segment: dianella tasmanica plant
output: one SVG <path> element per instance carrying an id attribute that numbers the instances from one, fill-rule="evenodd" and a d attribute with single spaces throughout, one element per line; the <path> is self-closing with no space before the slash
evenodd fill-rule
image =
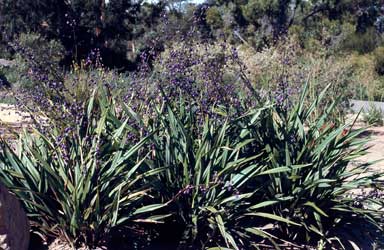
<path id="1" fill-rule="evenodd" d="M 95 247 L 105 245 L 114 230 L 130 227 L 136 223 L 156 222 L 143 216 L 147 209 L 144 200 L 149 200 L 149 189 L 144 177 L 157 173 L 156 168 L 146 172 L 141 166 L 147 156 L 139 151 L 150 137 L 146 136 L 130 140 L 129 134 L 136 133 L 128 123 L 128 115 L 126 121 L 117 119 L 114 102 L 106 96 L 104 91 L 96 89 L 86 103 L 80 124 L 75 127 L 66 128 L 65 131 L 53 129 L 43 134 L 36 130 L 33 134 L 24 133 L 21 137 L 15 148 L 1 140 L 1 147 L 0 160 L 3 165 L 0 169 L 0 179 L 23 203 L 27 211 L 34 232 L 45 238 L 49 236 L 59 237 L 74 247 L 83 246 Z M 156 205 L 151 204 L 149 210 L 155 209 Z"/>

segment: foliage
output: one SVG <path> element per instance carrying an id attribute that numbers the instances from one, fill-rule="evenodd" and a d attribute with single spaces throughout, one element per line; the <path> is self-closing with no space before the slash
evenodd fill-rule
<path id="1" fill-rule="evenodd" d="M 280 42 L 276 47 L 264 49 L 263 51 L 257 52 L 245 46 L 240 47 L 239 52 L 240 59 L 247 68 L 246 73 L 253 86 L 266 96 L 273 98 L 279 98 L 282 93 L 282 84 L 290 103 L 294 104 L 298 102 L 301 94 L 300 90 L 307 82 L 309 85 L 308 94 L 305 99 L 306 104 L 310 105 L 317 98 L 318 94 L 329 84 L 331 89 L 322 100 L 322 103 L 315 112 L 320 112 L 322 108 L 333 102 L 340 95 L 342 100 L 334 110 L 333 116 L 338 117 L 342 117 L 348 107 L 349 100 L 354 94 L 353 89 L 357 82 L 354 76 L 354 69 L 352 64 L 336 56 L 327 54 L 319 48 L 317 52 L 310 53 L 306 50 L 302 49 L 295 39 Z"/>
<path id="2" fill-rule="evenodd" d="M 153 117 L 156 113 L 156 107 L 162 105 L 164 101 L 171 103 L 178 103 L 181 96 L 188 107 L 195 109 L 196 118 L 202 122 L 208 117 L 214 119 L 220 119 L 229 116 L 236 116 L 242 113 L 247 106 L 251 106 L 260 100 L 253 98 L 255 90 L 243 79 L 245 67 L 241 63 L 238 57 L 237 50 L 223 43 L 210 44 L 201 39 L 199 43 L 193 41 L 193 34 L 189 38 L 178 44 L 172 44 L 153 61 L 153 66 L 148 63 L 151 52 L 142 55 L 142 64 L 139 71 L 129 76 L 130 80 L 122 93 L 125 100 L 130 103 L 133 109 L 139 113 Z M 214 110 L 220 110 L 222 116 L 218 115 Z"/>
<path id="3" fill-rule="evenodd" d="M 4 141 L 1 142 L 0 160 L 3 165 L 0 171 L 1 180 L 23 203 L 27 211 L 34 232 L 45 238 L 52 235 L 63 239 L 74 246 L 102 246 L 111 237 L 111 230 L 120 229 L 146 218 L 141 215 L 147 209 L 143 205 L 144 200 L 149 198 L 147 185 L 143 181 L 143 177 L 155 174 L 158 170 L 145 171 L 142 166 L 143 160 L 147 157 L 139 152 L 140 148 L 148 140 L 148 136 L 136 143 L 127 140 L 126 136 L 129 129 L 127 122 L 121 121 L 116 118 L 112 103 L 107 101 L 106 97 L 96 97 L 102 93 L 95 91 L 93 96 L 88 100 L 80 125 L 73 127 L 69 127 L 61 134 L 54 129 L 42 134 L 37 131 L 31 135 L 27 133 L 23 134 L 15 149 Z"/>
<path id="4" fill-rule="evenodd" d="M 357 30 L 360 34 L 365 32 L 370 29 L 380 30 L 380 23 L 383 13 L 380 9 L 380 4 L 373 0 L 362 1 L 354 0 L 331 0 L 309 1 L 277 0 L 270 1 L 262 0 L 249 0 L 239 1 L 233 0 L 227 1 L 217 0 L 208 2 L 211 6 L 219 10 L 228 22 L 224 22 L 220 29 L 230 38 L 231 34 L 235 30 L 243 39 L 233 39 L 238 42 L 244 39 L 250 44 L 259 49 L 263 48 L 265 45 L 269 46 L 284 37 L 293 26 L 297 29 L 306 31 L 301 34 L 303 44 L 307 44 L 317 40 L 333 39 L 339 37 L 340 33 L 332 37 L 318 37 L 318 35 L 328 28 L 328 23 L 337 23 L 336 28 L 346 24 L 353 26 L 353 31 Z"/>
<path id="5" fill-rule="evenodd" d="M 376 48 L 374 52 L 375 64 L 375 69 L 378 74 L 382 76 L 384 75 L 384 47 L 382 46 L 377 48 Z"/>
<path id="6" fill-rule="evenodd" d="M 8 79 L 7 78 L 9 70 L 9 68 L 8 67 L 0 66 L 0 89 L 8 88 L 12 86 L 9 85 L 11 85 Z"/>
<path id="7" fill-rule="evenodd" d="M 184 1 L 162 1 L 150 2 L 141 0 L 137 1 L 124 1 L 120 0 L 102 1 L 76 0 L 72 1 L 20 0 L 2 0 L 0 12 L 0 25 L 4 33 L 1 37 L 2 49 L 4 44 L 20 33 L 37 32 L 49 40 L 53 39 L 58 41 L 66 47 L 67 55 L 63 63 L 69 66 L 74 58 L 77 62 L 86 57 L 90 50 L 96 48 L 100 49 L 106 66 L 115 67 L 126 70 L 133 70 L 138 62 L 140 53 L 154 47 L 161 51 L 163 45 L 170 41 L 167 33 L 175 31 L 174 26 L 179 26 L 179 30 L 195 25 L 205 36 L 219 40 L 223 35 L 230 41 L 237 44 L 245 41 L 258 49 L 275 44 L 280 38 L 284 38 L 292 26 L 304 31 L 303 44 L 315 42 L 314 36 L 318 36 L 322 31 L 322 27 L 327 27 L 329 21 L 340 25 L 349 24 L 360 34 L 367 34 L 374 30 L 380 33 L 381 21 L 384 15 L 377 0 L 322 0 L 318 1 L 268 0 L 247 0 L 239 1 L 235 0 L 225 1 L 220 0 L 208 1 L 201 4 L 189 4 Z M 347 48 L 357 44 L 365 52 L 364 43 L 358 36 L 351 35 L 351 43 L 347 42 Z M 200 18 L 199 23 L 191 22 L 196 13 Z M 164 13 L 168 17 L 168 21 L 164 21 Z M 373 45 L 370 39 L 365 40 Z M 329 39 L 337 38 L 340 34 Z"/>
<path id="8" fill-rule="evenodd" d="M 50 66 L 47 64 L 51 64 L 57 67 L 60 62 L 63 58 L 65 53 L 65 49 L 64 48 L 59 41 L 55 40 L 48 40 L 41 35 L 37 33 L 28 32 L 30 33 L 21 33 L 17 39 L 17 41 L 21 47 L 31 51 L 36 59 L 37 60 L 42 62 L 44 67 Z"/>
<path id="9" fill-rule="evenodd" d="M 328 104 L 321 112 L 317 112 L 328 87 L 320 95 L 307 105 L 305 100 L 309 90 L 307 83 L 296 105 L 284 105 L 290 101 L 284 98 L 272 104 L 265 103 L 260 107 L 248 107 L 243 115 L 218 117 L 196 116 L 198 109 L 180 95 L 178 99 L 166 100 L 155 109 L 155 113 L 143 118 L 124 103 L 117 102 L 102 91 L 95 91 L 84 107 L 84 112 L 78 126 L 65 129 L 62 134 L 54 129 L 32 135 L 24 134 L 16 150 L 2 141 L 0 179 L 23 201 L 35 230 L 43 235 L 58 235 L 75 245 L 85 244 L 89 246 L 102 245 L 111 235 L 111 230 L 141 222 L 155 222 L 164 219 L 164 225 L 159 227 L 159 239 L 170 239 L 179 247 L 214 248 L 220 246 L 232 249 L 269 246 L 277 249 L 286 246 L 298 246 L 302 244 L 331 246 L 336 244 L 346 247 L 347 241 L 352 240 L 358 245 L 362 243 L 345 232 L 344 225 L 358 231 L 361 223 L 369 223 L 381 231 L 383 200 L 371 196 L 359 198 L 357 203 L 353 190 L 379 185 L 380 174 L 366 174 L 369 164 L 350 166 L 351 161 L 365 153 L 365 139 L 358 139 L 365 129 L 352 130 L 350 125 L 334 124 L 330 116 L 337 104 L 337 100 Z M 211 105 L 212 111 L 220 116 L 226 114 Z M 144 217 L 144 212 L 151 213 Z"/>
<path id="10" fill-rule="evenodd" d="M 143 3 L 143 1 L 124 1 L 118 0 L 108 1 L 88 1 L 78 0 L 72 1 L 20 0 L 14 1 L 6 0 L 2 0 L 0 12 L 0 25 L 4 34 L 1 41 L 8 42 L 21 33 L 36 32 L 48 38 L 60 41 L 65 47 L 68 54 L 64 61 L 66 65 L 70 65 L 74 60 L 84 59 L 91 49 L 97 48 L 101 49 L 106 65 L 113 67 L 126 68 L 132 67 L 126 57 L 126 54 L 132 49 L 127 45 L 131 40 L 134 43 L 139 42 L 144 33 L 151 31 L 151 27 L 157 24 L 165 5 L 161 3 L 155 4 Z"/>
<path id="11" fill-rule="evenodd" d="M 371 103 L 369 108 L 363 116 L 363 121 L 368 124 L 371 125 L 378 126 L 382 126 L 384 122 L 384 116 L 383 111 L 372 104 Z"/>
<path id="12" fill-rule="evenodd" d="M 345 65 L 350 65 L 352 71 L 352 75 L 351 80 L 349 84 L 350 89 L 353 94 L 353 98 L 363 100 L 367 100 L 382 101 L 384 97 L 383 93 L 384 87 L 384 78 L 377 73 L 376 68 L 376 62 L 374 53 L 367 54 L 363 55 L 356 53 L 351 53 L 340 58 L 340 63 L 343 63 Z"/>
<path id="13" fill-rule="evenodd" d="M 158 5 L 138 1 L 80 1 L 60 2 L 58 11 L 44 1 L 25 1 L 25 6 L 18 7 L 22 1 L 3 0 L 5 9 L 0 9 L 1 26 L 7 19 L 22 26 L 16 27 L 7 26 L 4 32 L 13 34 L 34 29 L 39 32 L 22 34 L 12 42 L 19 71 L 11 69 L 5 73 L 10 81 L 23 84 L 16 98 L 38 121 L 36 131 L 24 133 L 14 145 L 1 140 L 0 165 L 0 180 L 21 199 L 29 215 L 34 231 L 44 237 L 61 237 L 74 246 L 104 246 L 116 234 L 130 235 L 134 246 L 143 241 L 152 246 L 166 241 L 171 249 L 259 249 L 308 248 L 313 247 L 346 249 L 364 243 L 354 233 L 362 234 L 369 227 L 369 232 L 381 234 L 383 229 L 383 198 L 380 192 L 382 174 L 368 173 L 370 163 L 360 164 L 354 160 L 366 153 L 364 129 L 357 129 L 343 121 L 349 97 L 382 98 L 383 78 L 380 74 L 382 52 L 379 46 L 382 38 L 375 20 L 381 14 L 371 1 L 340 0 L 302 1 L 279 0 L 213 1 L 200 5 L 186 4 L 182 1 L 159 1 Z M 140 61 L 137 71 L 128 75 L 117 71 L 135 68 L 125 61 Z M 66 70 L 57 69 L 64 50 L 68 53 Z M 377 120 L 378 110 L 373 110 L 368 120 Z M 106 64 L 120 69 L 105 69 Z"/>
<path id="14" fill-rule="evenodd" d="M 194 112 L 181 102 L 180 109 L 173 110 L 168 106 L 153 125 L 155 129 L 162 128 L 153 138 L 153 156 L 149 163 L 154 168 L 165 166 L 167 170 L 156 177 L 152 182 L 156 191 L 161 195 L 157 198 L 162 200 L 167 205 L 166 210 L 173 215 L 165 224 L 160 237 L 165 237 L 180 248 L 201 248 L 212 247 L 223 244 L 232 249 L 237 249 L 250 246 L 253 233 L 274 242 L 273 237 L 261 227 L 268 221 L 280 221 L 284 223 L 294 223 L 286 219 L 267 212 L 261 212 L 262 208 L 269 205 L 260 197 L 259 186 L 253 183 L 258 176 L 267 175 L 266 167 L 258 164 L 260 153 L 244 157 L 241 152 L 253 141 L 237 138 L 237 134 L 233 134 L 236 124 L 228 121 L 223 123 L 206 120 L 202 125 L 194 117 Z M 171 237 L 167 235 L 171 228 L 178 228 L 177 233 Z M 258 219 L 251 219 L 253 215 Z"/>
<path id="15" fill-rule="evenodd" d="M 220 246 L 232 249 L 238 249 L 268 245 L 278 248 L 287 245 L 296 246 L 305 242 L 311 245 L 322 244 L 326 246 L 337 245 L 346 247 L 349 239 L 359 245 L 363 239 L 357 239 L 341 230 L 347 223 L 354 231 L 358 229 L 362 220 L 371 224 L 380 231 L 383 201 L 368 197 L 361 198 L 357 204 L 350 193 L 357 188 L 366 188 L 379 183 L 378 179 L 381 175 L 361 175 L 368 171 L 368 165 L 358 165 L 352 168 L 348 167 L 353 160 L 365 153 L 364 145 L 366 140 L 357 138 L 365 129 L 352 131 L 350 125 L 334 125 L 330 116 L 337 102 L 330 103 L 323 113 L 314 113 L 326 92 L 325 90 L 307 107 L 303 105 L 308 89 L 303 89 L 300 102 L 289 110 L 279 105 L 250 110 L 248 114 L 237 119 L 217 123 L 213 120 L 207 120 L 202 123 L 197 122 L 193 110 L 181 100 L 173 106 L 167 106 L 152 123 L 153 129 L 161 128 L 153 137 L 152 156 L 148 163 L 153 168 L 164 167 L 168 169 L 151 181 L 156 191 L 161 194 L 158 198 L 167 205 L 164 209 L 173 215 L 161 231 L 160 236 L 173 241 L 180 247 L 195 247 L 199 248 Z M 179 234 L 167 235 L 171 228 L 178 228 Z M 367 209 L 375 203 L 378 209 Z"/>
<path id="16" fill-rule="evenodd" d="M 300 46 L 310 53 L 318 53 L 319 50 L 330 55 L 334 55 L 338 53 L 342 48 L 344 44 L 355 31 L 355 27 L 350 22 L 342 23 L 338 20 L 320 19 L 310 25 L 303 26 L 296 24 L 292 25 L 289 30 L 289 38 L 297 40 Z"/>
<path id="17" fill-rule="evenodd" d="M 206 18 L 207 22 L 211 27 L 213 29 L 217 29 L 223 27 L 223 22 L 220 11 L 216 7 L 212 7 L 208 9 L 206 13 Z"/>
<path id="18" fill-rule="evenodd" d="M 17 91 L 21 91 L 24 89 L 32 88 L 36 83 L 30 75 L 34 74 L 34 71 L 37 65 L 32 65 L 30 62 L 26 61 L 25 54 L 31 55 L 33 62 L 38 62 L 38 67 L 46 69 L 50 75 L 57 71 L 60 67 L 60 63 L 65 54 L 65 49 L 57 40 L 49 40 L 49 41 L 37 33 L 21 33 L 15 41 L 13 45 L 16 53 L 14 56 L 15 64 L 10 73 L 14 87 Z"/>
<path id="19" fill-rule="evenodd" d="M 349 51 L 353 51 L 353 50 L 357 51 L 362 54 L 367 53 L 374 51 L 377 46 L 381 43 L 381 37 L 379 36 L 374 28 L 369 29 L 363 33 L 353 33 L 348 37 L 347 37 L 342 46 L 345 50 Z"/>
<path id="20" fill-rule="evenodd" d="M 383 206 L 383 201 L 368 198 L 361 200 L 357 203 L 348 195 L 355 189 L 361 187 L 367 188 L 378 183 L 378 175 L 372 174 L 360 176 L 368 171 L 367 165 L 358 165 L 354 167 L 349 167 L 350 162 L 360 156 L 365 154 L 365 139 L 357 138 L 365 129 L 352 130 L 351 124 L 343 125 L 338 125 L 332 122 L 330 115 L 338 102 L 333 102 L 320 114 L 310 117 L 320 103 L 325 94 L 326 89 L 314 100 L 308 108 L 303 105 L 308 90 L 304 89 L 300 99 L 290 110 L 285 110 L 278 106 L 270 110 L 265 119 L 252 126 L 249 132 L 249 138 L 258 138 L 260 148 L 264 148 L 265 156 L 261 159 L 267 159 L 262 165 L 268 165 L 268 171 L 285 167 L 286 171 L 269 175 L 267 179 L 259 183 L 266 183 L 263 192 L 269 200 L 284 200 L 271 208 L 274 214 L 290 220 L 302 226 L 296 227 L 291 224 L 278 224 L 275 229 L 275 234 L 279 231 L 278 238 L 296 242 L 322 242 L 326 245 L 340 244 L 342 248 L 347 247 L 345 239 L 353 240 L 355 236 L 337 229 L 343 228 L 347 223 L 349 228 L 359 228 L 362 219 L 380 229 L 382 211 L 363 210 L 371 204 L 377 202 L 379 207 Z M 253 146 L 250 150 L 259 147 Z"/>
<path id="21" fill-rule="evenodd" d="M 98 55 L 98 51 L 93 52 L 94 58 L 90 56 L 79 64 L 73 64 L 70 70 L 65 74 L 64 81 L 64 85 L 66 89 L 65 94 L 67 99 L 74 103 L 89 99 L 92 94 L 93 89 L 98 86 L 103 86 L 107 88 L 111 95 L 116 95 L 118 91 L 122 89 L 126 86 L 129 79 L 125 78 L 123 74 L 118 73 L 113 70 L 109 70 L 103 67 L 103 65 Z"/>
<path id="22" fill-rule="evenodd" d="M 15 44 L 15 47 L 20 54 L 17 54 L 16 65 L 9 68 L 6 72 L 6 76 L 13 86 L 10 90 L 17 100 L 17 104 L 19 108 L 32 113 L 36 116 L 41 117 L 47 117 L 57 128 L 70 125 L 71 124 L 75 125 L 80 122 L 84 100 L 88 100 L 92 94 L 93 89 L 99 86 L 104 86 L 112 96 L 122 91 L 124 87 L 129 85 L 130 79 L 123 74 L 119 73 L 115 70 L 108 70 L 103 64 L 100 54 L 100 50 L 92 50 L 86 59 L 81 61 L 79 64 L 73 63 L 68 71 L 63 71 L 57 64 L 49 63 L 49 59 L 40 60 L 35 56 L 33 52 Z"/>

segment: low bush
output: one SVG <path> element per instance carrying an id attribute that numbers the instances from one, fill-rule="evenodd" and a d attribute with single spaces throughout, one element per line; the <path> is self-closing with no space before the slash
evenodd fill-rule
<path id="1" fill-rule="evenodd" d="M 351 244 L 362 245 L 360 238 L 354 238 L 353 233 L 366 231 L 360 224 L 372 225 L 380 233 L 382 229 L 383 199 L 376 196 L 363 196 L 358 199 L 353 193 L 360 188 L 380 187 L 381 174 L 367 174 L 369 164 L 359 164 L 351 166 L 352 161 L 366 152 L 365 139 L 358 138 L 365 129 L 352 130 L 351 125 L 338 125 L 330 115 L 338 102 L 333 102 L 320 113 L 314 112 L 323 101 L 327 88 L 309 105 L 304 105 L 308 86 L 303 90 L 298 104 L 291 106 L 284 105 L 285 100 L 275 103 L 265 103 L 260 107 L 250 107 L 242 116 L 201 120 L 196 114 L 198 110 L 180 97 L 178 101 L 164 103 L 157 107 L 155 115 L 142 118 L 128 106 L 98 91 L 88 100 L 79 126 L 63 130 L 64 135 L 51 130 L 42 134 L 23 135 L 16 149 L 2 141 L 0 180 L 23 201 L 34 230 L 42 236 L 59 236 L 74 246 L 100 246 L 106 244 L 114 229 L 122 234 L 139 223 L 165 223 L 146 230 L 147 244 L 153 245 L 157 242 L 165 242 L 175 248 L 220 249 L 276 248 L 314 246 L 347 248 Z M 134 242 L 142 241 L 144 236 L 138 234 Z"/>
<path id="2" fill-rule="evenodd" d="M 279 221 L 283 223 L 295 223 L 267 211 L 262 212 L 263 208 L 268 206 L 261 192 L 259 183 L 255 182 L 260 176 L 267 175 L 271 172 L 266 170 L 266 166 L 260 165 L 261 151 L 253 155 L 243 155 L 243 151 L 253 140 L 239 138 L 237 133 L 233 133 L 237 128 L 236 123 L 228 121 L 222 124 L 217 120 L 200 122 L 194 118 L 193 111 L 182 105 L 176 112 L 169 108 L 164 111 L 159 118 L 158 123 L 154 123 L 154 128 L 162 128 L 152 137 L 153 149 L 153 156 L 149 163 L 152 168 L 166 167 L 166 171 L 162 172 L 152 181 L 154 188 L 159 194 L 157 198 L 165 204 L 166 214 L 173 214 L 166 222 L 160 234 L 160 240 L 163 236 L 179 249 L 205 249 L 209 247 L 225 246 L 231 249 L 238 249 L 251 246 L 253 236 L 257 235 L 270 240 L 274 242 L 273 237 L 262 228 L 266 222 Z"/>
<path id="3" fill-rule="evenodd" d="M 352 70 L 352 76 L 348 85 L 348 86 L 353 94 L 353 98 L 361 100 L 367 100 L 382 101 L 384 97 L 383 93 L 384 87 L 384 77 L 379 75 L 376 70 L 376 62 L 374 53 L 367 54 L 363 55 L 356 53 L 352 53 L 344 56 L 338 60 L 350 66 Z"/>
<path id="4" fill-rule="evenodd" d="M 362 164 L 352 167 L 351 163 L 358 157 L 365 154 L 366 150 L 364 146 L 366 139 L 358 139 L 365 129 L 352 129 L 354 124 L 338 125 L 330 115 L 337 104 L 336 100 L 326 107 L 323 112 L 311 118 L 312 114 L 325 96 L 326 88 L 307 108 L 304 104 L 306 89 L 304 89 L 298 103 L 289 110 L 282 110 L 277 106 L 271 108 L 263 119 L 251 126 L 249 130 L 249 139 L 256 138 L 256 146 L 250 148 L 263 148 L 265 162 L 260 165 L 266 165 L 271 172 L 285 167 L 286 171 L 270 174 L 267 178 L 259 182 L 266 184 L 263 193 L 268 200 L 280 201 L 269 208 L 274 214 L 290 220 L 301 226 L 283 223 L 277 223 L 271 234 L 278 235 L 277 238 L 298 244 L 306 242 L 312 245 L 320 245 L 324 248 L 335 246 L 342 249 L 349 247 L 348 239 L 360 246 L 366 239 L 354 236 L 352 232 L 361 228 L 361 220 L 371 224 L 377 230 L 381 230 L 383 211 L 369 209 L 374 204 L 381 208 L 383 207 L 383 200 L 368 197 L 357 201 L 349 195 L 359 188 L 368 188 L 379 183 L 378 175 L 370 174 L 363 176 L 362 173 L 367 173 L 369 164 Z M 346 228 L 346 224 L 351 231 Z"/>
<path id="5" fill-rule="evenodd" d="M 267 96 L 275 98 L 281 96 L 281 88 L 283 85 L 287 92 L 284 95 L 288 95 L 291 103 L 298 103 L 301 94 L 300 90 L 307 82 L 309 85 L 308 92 L 305 99 L 306 105 L 314 102 L 320 92 L 330 84 L 330 90 L 322 100 L 322 103 L 315 112 L 321 112 L 322 108 L 335 101 L 336 97 L 341 96 L 341 100 L 339 104 L 334 110 L 334 117 L 343 117 L 349 105 L 349 99 L 354 95 L 353 88 L 356 83 L 354 76 L 354 70 L 351 64 L 345 60 L 340 61 L 337 57 L 330 55 L 326 55 L 321 52 L 317 53 L 311 53 L 305 50 L 301 49 L 295 40 L 289 40 L 279 44 L 278 46 L 270 48 L 260 52 L 255 52 L 246 47 L 239 48 L 239 56 L 241 60 L 247 68 L 247 75 L 255 89 Z"/>
<path id="6" fill-rule="evenodd" d="M 363 117 L 363 121 L 369 125 L 380 126 L 382 126 L 384 122 L 384 115 L 383 111 L 379 108 L 371 104 L 368 110 L 364 113 Z"/>
<path id="7" fill-rule="evenodd" d="M 307 108 L 304 104 L 308 89 L 303 89 L 299 103 L 288 109 L 283 105 L 278 104 L 253 110 L 239 118 L 215 125 L 215 121 L 207 121 L 200 125 L 195 122 L 193 112 L 182 104 L 178 109 L 166 109 L 154 124 L 154 128 L 162 128 L 152 138 L 153 148 L 153 156 L 149 162 L 154 168 L 164 166 L 168 169 L 151 182 L 161 196 L 157 197 L 167 205 L 164 209 L 173 215 L 165 224 L 160 236 L 174 242 L 175 246 L 184 247 L 216 249 L 224 248 L 233 249 L 248 249 L 252 247 L 280 249 L 286 247 L 306 247 L 313 246 L 345 248 L 364 243 L 365 238 L 356 238 L 354 233 L 366 230 L 361 227 L 361 223 L 367 223 L 379 232 L 382 230 L 383 200 L 371 196 L 359 198 L 357 203 L 353 192 L 358 189 L 379 185 L 380 174 L 363 175 L 368 171 L 369 164 L 350 165 L 354 159 L 365 154 L 365 139 L 358 139 L 365 129 L 352 130 L 352 124 L 337 125 L 330 115 L 338 102 L 330 103 L 323 113 L 313 116 L 327 89 L 322 92 Z M 178 234 L 167 235 L 171 228 L 178 228 Z"/>
<path id="8" fill-rule="evenodd" d="M 375 69 L 377 73 L 378 74 L 382 76 L 384 75 L 384 47 L 379 47 L 374 51 L 375 65 Z"/>
<path id="9" fill-rule="evenodd" d="M 381 37 L 380 36 L 377 32 L 375 28 L 369 28 L 368 30 L 363 33 L 353 33 L 348 36 L 343 43 L 342 48 L 343 49 L 347 51 L 356 51 L 362 54 L 369 53 L 375 50 L 379 45 L 382 41 Z"/>
<path id="10" fill-rule="evenodd" d="M 34 33 L 22 33 L 10 44 L 15 53 L 15 66 L 12 68 L 14 72 L 14 78 L 12 84 L 19 92 L 26 88 L 33 88 L 35 84 L 39 84 L 42 79 L 37 79 L 33 77 L 33 75 L 44 69 L 48 76 L 52 77 L 59 71 L 60 67 L 59 63 L 63 59 L 65 52 L 64 48 L 57 40 L 48 40 L 40 34 Z"/>
<path id="11" fill-rule="evenodd" d="M 52 236 L 57 237 L 73 247 L 85 246 L 90 247 L 102 246 L 108 243 L 113 231 L 117 231 L 129 228 L 133 229 L 137 223 L 146 221 L 142 214 L 147 210 L 155 209 L 153 203 L 148 209 L 144 205 L 144 200 L 150 200 L 148 184 L 143 181 L 144 177 L 157 173 L 156 168 L 148 171 L 143 168 L 143 162 L 147 155 L 139 152 L 142 146 L 149 138 L 145 137 L 136 143 L 127 139 L 129 128 L 126 122 L 118 120 L 115 115 L 115 111 L 106 98 L 96 98 L 96 92 L 88 101 L 80 124 L 75 127 L 69 127 L 62 131 L 51 130 L 42 134 L 37 131 L 30 135 L 26 133 L 21 136 L 19 143 L 15 149 L 5 142 L 1 140 L 0 162 L 4 165 L 0 170 L 0 180 L 22 201 L 30 220 L 33 232 L 39 235 L 45 240 L 49 240 Z M 156 222 L 155 218 L 149 218 L 147 222 Z"/>

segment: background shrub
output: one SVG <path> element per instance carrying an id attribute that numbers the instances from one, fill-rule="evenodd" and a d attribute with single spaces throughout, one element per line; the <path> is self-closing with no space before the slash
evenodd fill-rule
<path id="1" fill-rule="evenodd" d="M 373 28 L 369 28 L 363 33 L 358 32 L 350 34 L 345 40 L 344 43 L 343 48 L 348 51 L 356 51 L 362 54 L 368 53 L 374 51 L 377 46 L 382 43 L 382 39 L 375 29 Z"/>
<path id="2" fill-rule="evenodd" d="M 373 52 L 375 60 L 375 69 L 378 74 L 382 76 L 384 75 L 384 48 L 383 46 L 381 47 L 376 48 L 374 52 Z"/>
<path id="3" fill-rule="evenodd" d="M 60 67 L 60 63 L 65 54 L 65 49 L 58 41 L 52 40 L 48 40 L 38 33 L 22 33 L 15 41 L 12 45 L 14 52 L 14 65 L 9 72 L 8 76 L 16 91 L 23 91 L 29 88 L 34 88 L 42 79 L 37 80 L 33 75 L 36 74 L 43 69 L 50 78 L 55 74 L 61 71 Z"/>
<path id="4" fill-rule="evenodd" d="M 381 126 L 383 125 L 384 120 L 384 115 L 383 111 L 372 104 L 370 104 L 368 111 L 367 109 L 363 116 L 363 121 L 367 123 L 368 125 Z"/>
<path id="5" fill-rule="evenodd" d="M 345 60 L 339 61 L 339 57 L 323 54 L 321 50 L 317 53 L 308 53 L 299 46 L 295 40 L 288 40 L 273 48 L 266 49 L 260 52 L 256 52 L 251 49 L 244 46 L 239 49 L 239 55 L 242 61 L 247 68 L 246 72 L 255 89 L 259 89 L 264 95 L 274 99 L 283 94 L 289 96 L 290 104 L 299 102 L 300 90 L 304 84 L 309 83 L 309 87 L 308 94 L 305 99 L 306 103 L 312 103 L 317 97 L 319 92 L 329 85 L 331 89 L 322 100 L 324 106 L 333 102 L 339 95 L 342 100 L 334 111 L 334 116 L 342 117 L 349 105 L 349 98 L 355 95 L 353 89 L 357 84 L 352 65 Z M 282 86 L 286 92 L 282 93 Z M 330 93 L 337 93 L 336 96 Z"/>

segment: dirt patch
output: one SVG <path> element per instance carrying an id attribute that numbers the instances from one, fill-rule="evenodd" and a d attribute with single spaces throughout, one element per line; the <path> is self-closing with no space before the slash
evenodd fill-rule
<path id="1" fill-rule="evenodd" d="M 22 112 L 15 107 L 14 105 L 6 104 L 0 104 L 0 123 L 5 124 L 15 124 L 30 123 L 31 121 L 30 116 L 27 112 Z"/>
<path id="2" fill-rule="evenodd" d="M 3 136 L 3 138 L 10 139 L 15 138 L 15 135 L 21 132 L 22 129 L 30 127 L 32 121 L 30 116 L 27 112 L 22 112 L 15 107 L 14 105 L 6 104 L 0 104 L 0 136 Z"/>
<path id="3" fill-rule="evenodd" d="M 365 163 L 370 162 L 374 163 L 370 167 L 370 171 L 377 173 L 384 173 L 384 125 L 379 127 L 368 127 L 364 133 L 359 137 L 364 138 L 370 138 L 370 140 L 367 144 L 368 147 L 367 154 L 363 156 L 356 160 L 356 163 Z M 359 117 L 353 128 L 355 129 L 367 127 L 367 126 Z M 355 120 L 356 115 L 351 115 L 347 117 L 347 122 L 351 122 Z"/>
<path id="4" fill-rule="evenodd" d="M 368 134 L 368 135 L 371 139 L 371 141 L 367 143 L 369 147 L 368 151 L 368 154 L 359 158 L 360 161 L 365 162 L 376 162 L 370 167 L 373 172 L 384 172 L 384 127 L 372 127 L 367 130 Z"/>

